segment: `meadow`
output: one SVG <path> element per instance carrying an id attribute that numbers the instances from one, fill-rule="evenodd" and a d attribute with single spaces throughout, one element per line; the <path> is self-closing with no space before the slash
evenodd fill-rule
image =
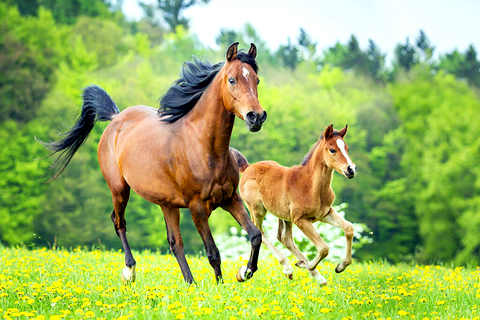
<path id="1" fill-rule="evenodd" d="M 258 270 L 253 279 L 244 283 L 238 283 L 235 279 L 235 273 L 241 265 L 246 264 L 245 260 L 224 260 L 222 266 L 225 283 L 218 285 L 214 282 L 213 272 L 206 258 L 190 256 L 188 260 L 197 283 L 190 286 L 184 283 L 179 268 L 173 255 L 148 252 L 134 252 L 137 263 L 137 281 L 131 284 L 123 285 L 120 279 L 123 257 L 123 252 L 80 249 L 63 250 L 17 248 L 1 248 L 0 279 L 0 315 L 5 319 L 75 319 L 86 318 L 109 319 L 213 319 L 294 319 L 298 318 L 315 319 L 480 319 L 480 268 L 452 268 L 445 266 L 396 264 L 392 265 L 384 262 L 354 263 L 343 274 L 335 274 L 333 262 L 322 262 L 318 268 L 330 283 L 322 288 L 313 281 L 305 270 L 296 269 L 292 281 L 284 277 L 276 260 L 269 258 L 260 261 Z"/>

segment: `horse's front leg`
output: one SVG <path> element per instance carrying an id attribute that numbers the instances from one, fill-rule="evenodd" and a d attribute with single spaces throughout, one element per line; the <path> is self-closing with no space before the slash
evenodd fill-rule
<path id="1" fill-rule="evenodd" d="M 224 203 L 223 203 L 221 207 L 232 215 L 247 233 L 249 236 L 252 248 L 250 257 L 247 266 L 242 266 L 237 273 L 237 281 L 242 282 L 251 278 L 258 268 L 258 259 L 260 248 L 262 241 L 262 235 L 258 228 L 254 224 L 250 218 L 239 195 L 235 192 L 233 196 Z"/>
<path id="2" fill-rule="evenodd" d="M 208 259 L 210 264 L 214 270 L 215 276 L 217 283 L 222 281 L 221 262 L 221 258 L 220 253 L 215 243 L 208 223 L 208 219 L 211 213 L 211 210 L 209 210 L 207 205 L 203 202 L 197 202 L 189 204 L 189 208 L 194 223 L 204 243 Z"/>
<path id="3" fill-rule="evenodd" d="M 318 255 L 312 260 L 310 262 L 306 261 L 301 261 L 297 262 L 296 266 L 312 271 L 316 268 L 320 261 L 327 257 L 329 252 L 329 248 L 327 244 L 323 240 L 317 232 L 314 227 L 311 221 L 303 217 L 294 221 L 293 221 L 298 227 L 307 237 L 314 245 L 318 251 Z"/>
<path id="4" fill-rule="evenodd" d="M 167 233 L 167 239 L 169 243 L 171 252 L 174 254 L 180 267 L 181 271 L 186 282 L 190 284 L 194 283 L 194 279 L 186 259 L 184 252 L 184 246 L 180 231 L 180 212 L 178 208 L 171 208 L 162 206 L 162 210 L 164 217 L 166 225 Z"/>
<path id="5" fill-rule="evenodd" d="M 346 239 L 346 254 L 344 259 L 342 263 L 338 264 L 335 270 L 338 273 L 344 271 L 346 267 L 352 263 L 352 242 L 354 234 L 354 229 L 352 224 L 339 215 L 337 211 L 332 207 L 328 215 L 324 218 L 321 221 L 329 224 L 333 226 L 338 227 L 344 230 L 345 235 Z"/>

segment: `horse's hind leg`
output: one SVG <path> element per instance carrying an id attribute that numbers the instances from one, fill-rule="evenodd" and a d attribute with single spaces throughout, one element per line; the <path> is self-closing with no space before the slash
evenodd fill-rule
<path id="1" fill-rule="evenodd" d="M 180 232 L 180 212 L 178 208 L 170 208 L 161 206 L 166 224 L 167 234 L 167 239 L 169 243 L 171 251 L 175 256 L 179 265 L 185 280 L 187 283 L 192 284 L 194 280 L 185 256 L 184 251 L 184 246 L 182 238 Z"/>
<path id="2" fill-rule="evenodd" d="M 123 282 L 131 282 L 135 281 L 136 276 L 135 269 L 136 262 L 134 259 L 129 246 L 126 234 L 126 228 L 125 211 L 130 194 L 130 187 L 123 181 L 124 183 L 115 188 L 111 188 L 112 197 L 113 205 L 114 209 L 111 215 L 111 218 L 114 224 L 115 230 L 117 234 L 121 240 L 124 250 L 125 254 L 125 263 L 126 267 L 123 269 L 121 277 Z"/>
<path id="3" fill-rule="evenodd" d="M 293 239 L 293 231 L 292 227 L 293 225 L 291 221 L 286 221 L 279 218 L 279 226 L 277 238 L 299 261 L 308 261 L 304 254 L 299 250 L 295 243 Z M 313 270 L 308 270 L 311 276 L 316 280 L 322 285 L 326 285 L 327 281 L 319 272 L 316 268 Z"/>
<path id="4" fill-rule="evenodd" d="M 346 254 L 344 259 L 342 263 L 338 264 L 335 270 L 338 273 L 344 271 L 346 267 L 352 263 L 352 257 L 351 259 L 352 249 L 352 242 L 354 234 L 354 229 L 352 223 L 351 223 L 340 216 L 336 210 L 332 207 L 328 215 L 324 218 L 321 221 L 329 224 L 336 227 L 342 228 L 344 231 L 346 239 Z"/>

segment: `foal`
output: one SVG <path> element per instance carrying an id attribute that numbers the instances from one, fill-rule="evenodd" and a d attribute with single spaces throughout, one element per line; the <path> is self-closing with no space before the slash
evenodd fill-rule
<path id="1" fill-rule="evenodd" d="M 334 169 L 351 180 L 356 175 L 356 166 L 350 159 L 348 155 L 348 147 L 343 139 L 347 132 L 347 126 L 338 132 L 331 125 L 326 128 L 324 133 L 304 159 L 301 165 L 290 168 L 284 167 L 272 161 L 264 161 L 250 165 L 245 158 L 236 150 L 232 150 L 242 174 L 239 186 L 240 193 L 250 212 L 254 223 L 262 233 L 262 241 L 274 255 L 283 267 L 284 274 L 291 279 L 293 275 L 293 269 L 288 262 L 287 258 L 268 240 L 262 228 L 262 223 L 268 210 L 279 219 L 278 240 L 287 247 L 298 260 L 296 266 L 308 270 L 312 276 L 322 285 L 326 285 L 327 281 L 318 271 L 316 267 L 328 254 L 329 248 L 316 231 L 312 222 L 321 221 L 343 229 L 345 234 L 347 245 L 345 259 L 334 269 L 338 273 L 342 272 L 352 262 L 351 257 L 352 239 L 354 234 L 353 225 L 341 217 L 332 206 L 335 197 L 331 184 Z M 292 221 L 312 242 L 318 251 L 317 257 L 309 262 L 295 244 L 292 235 Z"/>

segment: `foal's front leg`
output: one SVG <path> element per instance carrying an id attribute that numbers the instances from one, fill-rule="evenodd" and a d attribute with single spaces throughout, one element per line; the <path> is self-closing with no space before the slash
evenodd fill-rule
<path id="1" fill-rule="evenodd" d="M 296 264 L 298 267 L 307 269 L 313 271 L 322 259 L 323 260 L 329 254 L 329 248 L 327 244 L 323 240 L 317 232 L 314 227 L 311 221 L 305 218 L 301 218 L 293 222 L 298 226 L 298 227 L 307 237 L 315 246 L 319 254 L 312 260 L 310 262 L 306 261 L 300 261 Z"/>
<path id="2" fill-rule="evenodd" d="M 292 222 L 279 219 L 279 226 L 277 238 L 299 261 L 297 264 L 301 261 L 305 261 L 305 265 L 308 260 L 303 253 L 299 250 L 294 241 L 293 237 Z M 311 276 L 322 286 L 327 285 L 327 281 L 319 272 L 316 268 L 312 270 L 308 270 Z"/>
<path id="3" fill-rule="evenodd" d="M 346 239 L 346 254 L 344 259 L 342 263 L 338 264 L 335 270 L 338 273 L 344 271 L 346 267 L 352 263 L 352 242 L 354 233 L 354 229 L 352 224 L 339 215 L 337 211 L 332 207 L 328 215 L 324 218 L 321 221 L 329 224 L 333 226 L 338 227 L 344 230 L 345 235 Z"/>
<path id="4" fill-rule="evenodd" d="M 224 203 L 223 203 L 221 207 L 232 215 L 247 233 L 249 236 L 252 248 L 250 258 L 247 266 L 242 266 L 237 273 L 237 281 L 242 282 L 251 278 L 258 268 L 258 259 L 260 248 L 262 241 L 262 237 L 261 233 L 251 220 L 245 208 L 242 200 L 236 192 L 233 196 Z"/>

